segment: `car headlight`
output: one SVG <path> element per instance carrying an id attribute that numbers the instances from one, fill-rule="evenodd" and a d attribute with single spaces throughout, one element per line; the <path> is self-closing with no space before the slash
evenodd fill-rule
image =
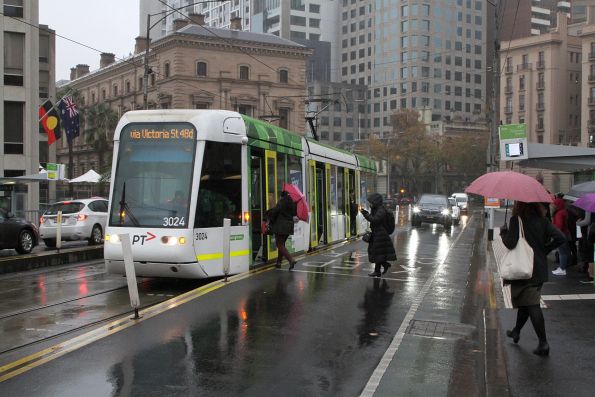
<path id="1" fill-rule="evenodd" d="M 442 215 L 450 215 L 450 210 L 448 209 L 443 209 L 441 212 Z"/>
<path id="2" fill-rule="evenodd" d="M 421 211 L 421 210 L 418 206 L 414 206 L 413 208 L 413 212 L 416 213 L 422 212 Z"/>

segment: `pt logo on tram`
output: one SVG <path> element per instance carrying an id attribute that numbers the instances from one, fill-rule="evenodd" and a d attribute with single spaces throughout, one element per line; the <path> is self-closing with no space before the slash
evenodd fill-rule
<path id="1" fill-rule="evenodd" d="M 137 235 L 133 235 L 132 241 L 132 245 L 134 245 L 140 241 L 140 245 L 144 245 L 145 242 L 148 241 L 152 240 L 156 238 L 156 235 L 153 234 L 149 232 L 146 233 L 148 234 Z"/>

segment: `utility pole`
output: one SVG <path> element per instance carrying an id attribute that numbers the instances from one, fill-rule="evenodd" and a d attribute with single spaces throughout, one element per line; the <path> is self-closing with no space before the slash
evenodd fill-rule
<path id="1" fill-rule="evenodd" d="M 151 29 L 150 22 L 151 14 L 147 14 L 147 21 L 146 40 L 146 44 L 144 60 L 143 88 L 143 107 L 145 110 L 148 109 L 148 87 L 149 65 L 149 48 L 151 40 L 150 37 L 150 27 Z"/>

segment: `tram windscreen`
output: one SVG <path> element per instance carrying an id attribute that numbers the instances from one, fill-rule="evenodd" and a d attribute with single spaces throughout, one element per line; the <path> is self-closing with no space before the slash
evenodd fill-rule
<path id="1" fill-rule="evenodd" d="M 196 131 L 193 125 L 186 123 L 133 123 L 124 127 L 121 132 L 115 177 L 113 181 L 114 187 L 110 217 L 110 226 L 184 228 L 189 227 L 188 217 L 196 146 Z"/>

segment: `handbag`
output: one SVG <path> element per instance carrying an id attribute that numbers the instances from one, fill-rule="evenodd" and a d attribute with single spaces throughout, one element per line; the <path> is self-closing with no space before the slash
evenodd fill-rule
<path id="1" fill-rule="evenodd" d="M 265 221 L 261 222 L 261 230 L 262 234 L 267 235 L 272 235 L 271 222 L 269 221 Z"/>
<path id="2" fill-rule="evenodd" d="M 501 260 L 500 267 L 500 273 L 503 280 L 518 280 L 531 279 L 533 272 L 533 266 L 534 254 L 533 250 L 526 240 L 525 238 L 523 224 L 521 219 L 519 216 L 519 238 L 514 249 L 506 251 Z"/>
<path id="3" fill-rule="evenodd" d="M 363 234 L 362 239 L 363 241 L 367 243 L 369 243 L 371 239 L 372 235 L 371 231 L 367 231 Z"/>

